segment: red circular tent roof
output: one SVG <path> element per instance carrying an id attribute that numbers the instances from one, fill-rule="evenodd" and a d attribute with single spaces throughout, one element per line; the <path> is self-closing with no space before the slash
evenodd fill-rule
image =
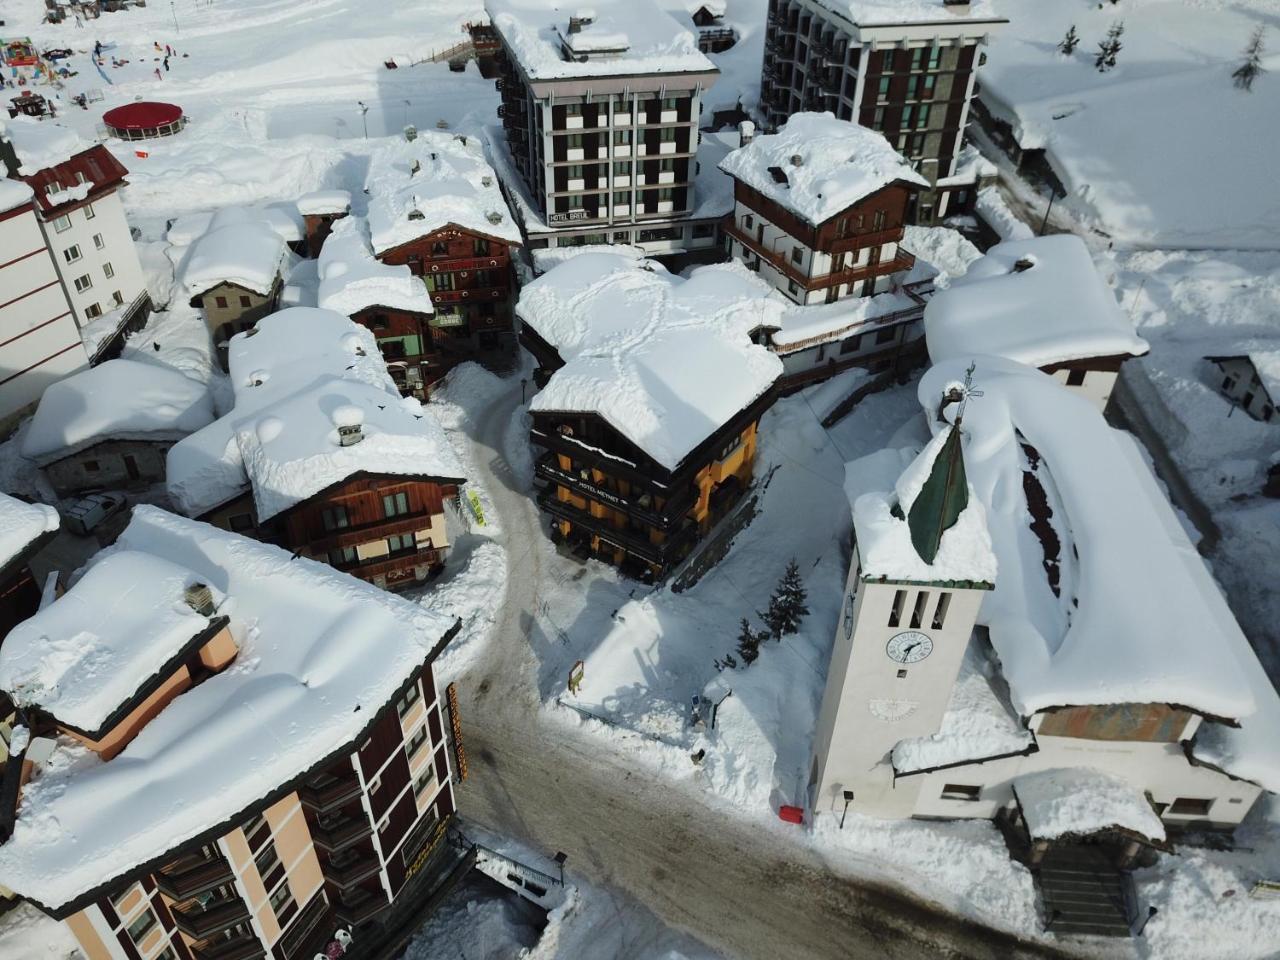
<path id="1" fill-rule="evenodd" d="M 104 113 L 103 120 L 106 125 L 118 129 L 143 129 L 159 127 L 177 122 L 182 118 L 183 112 L 179 106 L 161 102 L 140 101 L 114 108 Z"/>

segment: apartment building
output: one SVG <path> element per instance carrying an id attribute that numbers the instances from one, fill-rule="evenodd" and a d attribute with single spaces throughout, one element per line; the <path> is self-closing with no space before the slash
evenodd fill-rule
<path id="1" fill-rule="evenodd" d="M 455 810 L 448 718 L 433 675 L 433 663 L 459 624 L 269 546 L 141 505 L 112 553 L 99 557 L 65 595 L 12 631 L 0 653 L 0 688 L 15 702 L 18 723 L 4 770 L 10 807 L 1 811 L 0 882 L 68 926 L 88 960 L 302 960 L 349 951 L 373 956 L 409 917 L 420 918 L 468 865 L 444 839 Z M 94 658 L 48 658 L 48 644 L 91 643 Z M 99 756 L 100 764 L 69 767 L 57 757 L 75 743 Z"/>
<path id="2" fill-rule="evenodd" d="M 128 172 L 104 146 L 86 143 L 73 131 L 54 122 L 21 116 L 6 120 L 0 132 L 0 155 L 11 178 L 22 180 L 34 191 L 36 215 L 76 322 L 82 332 L 91 360 L 116 351 L 126 332 L 140 328 L 152 309 L 131 231 L 119 195 Z"/>
<path id="3" fill-rule="evenodd" d="M 699 49 L 697 35 L 649 0 L 606 0 L 580 12 L 556 11 L 550 28 L 547 8 L 533 0 L 489 0 L 487 7 L 501 44 L 497 85 L 503 97 L 499 110 L 504 134 L 495 144 L 496 158 L 531 249 L 624 242 L 657 254 L 715 248 L 718 217 L 702 210 L 697 185 L 701 95 L 714 83 L 719 71 Z"/>
<path id="4" fill-rule="evenodd" d="M 582 555 L 613 564 L 649 582 L 666 576 L 743 500 L 752 485 L 759 419 L 772 403 L 782 362 L 751 338 L 783 306 L 767 286 L 739 264 L 704 266 L 682 279 L 655 263 L 618 254 L 587 252 L 553 268 L 524 288 L 519 305 L 522 343 L 540 364 L 536 377 L 542 389 L 530 402 L 532 444 L 542 451 L 534 465 L 542 488 L 536 502 L 550 520 L 552 536 Z M 646 319 L 643 330 L 633 329 L 637 317 Z"/>
<path id="5" fill-rule="evenodd" d="M 34 193 L 28 185 L 15 180 L 0 180 L 0 426 L 10 427 L 29 411 L 48 385 L 87 366 L 89 362 L 68 296 L 61 282 L 52 250 L 48 246 L 35 209 Z"/>
<path id="6" fill-rule="evenodd" d="M 978 66 L 985 55 L 979 50 L 1008 21 L 996 15 L 988 1 L 927 0 L 894 5 L 868 0 L 832 4 L 831 0 L 770 0 L 761 80 L 761 110 L 768 128 L 777 128 L 798 111 L 824 111 L 880 132 L 928 179 L 930 187 L 909 201 L 908 222 L 928 224 L 970 209 L 976 197 L 976 169 L 960 160 Z"/>
<path id="7" fill-rule="evenodd" d="M 314 308 L 290 308 L 266 318 L 229 342 L 229 368 L 235 403 L 227 414 L 171 447 L 166 458 L 166 485 L 171 502 L 184 514 L 279 545 L 390 590 L 419 585 L 442 570 L 451 547 L 448 514 L 457 503 L 466 476 L 440 424 L 429 409 L 411 397 L 401 397 L 372 333 L 338 313 Z"/>

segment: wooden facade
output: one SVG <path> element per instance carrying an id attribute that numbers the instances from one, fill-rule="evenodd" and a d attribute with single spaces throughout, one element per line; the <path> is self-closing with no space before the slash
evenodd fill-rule
<path id="1" fill-rule="evenodd" d="M 435 369 L 444 371 L 463 360 L 487 360 L 501 363 L 514 357 L 513 303 L 516 286 L 510 242 L 450 224 L 413 241 L 381 252 L 376 258 L 383 263 L 408 266 L 413 274 L 424 279 L 433 302 L 430 343 L 424 345 L 437 356 Z"/>
<path id="2" fill-rule="evenodd" d="M 443 353 L 435 344 L 439 334 L 431 324 L 432 314 L 377 306 L 372 306 L 353 314 L 350 319 L 373 332 L 387 365 L 388 371 L 403 395 L 426 401 L 432 384 L 440 380 L 460 359 Z"/>

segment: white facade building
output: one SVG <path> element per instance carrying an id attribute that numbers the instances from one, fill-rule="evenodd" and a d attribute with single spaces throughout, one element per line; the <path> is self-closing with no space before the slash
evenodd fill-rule
<path id="1" fill-rule="evenodd" d="M 48 385 L 89 365 L 68 300 L 35 213 L 33 193 L 27 185 L 16 181 L 0 180 L 0 424 L 7 424 L 34 405 Z"/>

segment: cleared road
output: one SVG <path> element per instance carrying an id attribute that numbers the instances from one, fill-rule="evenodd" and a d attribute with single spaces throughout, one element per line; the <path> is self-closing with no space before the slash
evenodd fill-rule
<path id="1" fill-rule="evenodd" d="M 539 575 L 540 551 L 529 548 L 541 536 L 536 508 L 525 493 L 512 488 L 501 441 L 520 396 L 517 387 L 475 415 L 475 459 L 501 521 L 508 548 L 508 591 L 484 658 L 459 680 L 463 725 L 471 775 L 460 791 L 460 810 L 466 818 L 539 848 L 566 851 L 571 872 L 626 891 L 671 925 L 691 933 L 728 956 L 766 960 L 917 960 L 922 957 L 1009 958 L 1071 956 L 980 927 L 886 886 L 833 873 L 815 850 L 782 840 L 709 806 L 696 787 L 633 774 L 624 757 L 544 722 L 536 694 L 537 669 L 524 632 Z M 601 944 L 599 958 L 637 960 L 647 957 L 645 944 Z"/>

